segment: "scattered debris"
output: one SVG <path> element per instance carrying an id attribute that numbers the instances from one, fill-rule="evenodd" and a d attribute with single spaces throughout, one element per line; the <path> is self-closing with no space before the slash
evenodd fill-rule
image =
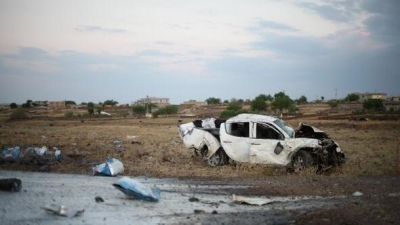
<path id="1" fill-rule="evenodd" d="M 5 162 L 14 163 L 16 162 L 24 164 L 32 164 L 40 166 L 53 164 L 57 161 L 60 161 L 63 157 L 62 153 L 60 148 L 54 147 L 50 149 L 45 146 L 41 147 L 42 148 L 36 147 L 29 147 L 23 151 L 17 145 L 16 147 L 3 149 L 1 153 L 0 161 Z"/>
<path id="2" fill-rule="evenodd" d="M 173 140 L 169 143 L 174 146 L 178 146 L 180 143 L 180 142 Z"/>
<path id="3" fill-rule="evenodd" d="M 124 150 L 123 145 L 122 147 L 122 142 L 118 139 L 116 139 L 118 138 L 114 139 L 113 143 L 114 145 L 114 150 L 119 153 L 123 152 Z"/>
<path id="4" fill-rule="evenodd" d="M 275 201 L 267 198 L 251 197 L 241 196 L 233 194 L 232 197 L 234 202 L 241 203 L 243 203 L 251 205 L 257 205 L 259 206 L 271 203 Z"/>
<path id="5" fill-rule="evenodd" d="M 131 135 L 127 135 L 126 138 L 129 139 L 136 139 L 137 137 L 138 136 Z"/>
<path id="6" fill-rule="evenodd" d="M 21 180 L 16 178 L 10 178 L 6 179 L 0 179 L 0 190 L 5 191 L 15 192 L 19 192 L 21 190 L 22 184 Z"/>
<path id="7" fill-rule="evenodd" d="M 104 199 L 102 197 L 98 196 L 97 197 L 96 195 L 95 200 L 98 204 L 100 202 L 104 202 Z"/>
<path id="8" fill-rule="evenodd" d="M 124 168 L 122 162 L 117 159 L 113 158 L 107 158 L 105 163 L 103 163 L 92 168 L 94 176 L 95 175 L 96 175 L 115 176 L 121 174 L 124 172 Z"/>
<path id="9" fill-rule="evenodd" d="M 201 214 L 206 212 L 203 210 L 195 209 L 194 212 L 196 214 Z"/>
<path id="10" fill-rule="evenodd" d="M 189 200 L 189 202 L 199 202 L 199 199 L 195 197 L 190 197 Z"/>
<path id="11" fill-rule="evenodd" d="M 218 214 L 218 213 L 215 209 L 214 211 L 213 209 L 212 214 Z"/>
<path id="12" fill-rule="evenodd" d="M 136 144 L 141 145 L 142 143 L 143 142 L 133 140 L 132 142 L 131 140 L 131 144 Z"/>
<path id="13" fill-rule="evenodd" d="M 117 183 L 113 184 L 113 186 L 125 194 L 131 197 L 138 199 L 150 201 L 158 201 L 160 197 L 161 191 L 159 188 L 155 187 L 151 188 L 146 185 L 143 184 L 136 180 L 127 177 L 122 177 Z"/>
<path id="14" fill-rule="evenodd" d="M 12 162 L 19 158 L 21 154 L 20 148 L 21 147 L 17 146 L 13 148 L 7 148 L 2 150 L 2 156 L 5 161 Z"/>
<path id="15" fill-rule="evenodd" d="M 363 193 L 359 191 L 357 191 L 352 194 L 354 197 L 359 197 L 363 196 Z"/>
<path id="16" fill-rule="evenodd" d="M 115 144 L 113 145 L 121 145 L 121 141 L 120 140 L 116 138 L 116 140 L 115 138 L 113 143 Z"/>
<path id="17" fill-rule="evenodd" d="M 85 211 L 84 209 L 78 210 L 70 210 L 64 206 L 60 205 L 50 204 L 52 205 L 47 205 L 43 207 L 42 208 L 48 211 L 52 212 L 57 215 L 67 217 L 76 217 L 81 216 L 84 212 Z"/>

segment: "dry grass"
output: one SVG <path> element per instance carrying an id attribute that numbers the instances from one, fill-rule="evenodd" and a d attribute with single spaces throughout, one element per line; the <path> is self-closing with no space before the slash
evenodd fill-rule
<path id="1" fill-rule="evenodd" d="M 90 174 L 92 166 L 104 161 L 106 157 L 114 157 L 120 159 L 124 164 L 126 174 L 138 176 L 143 175 L 162 177 L 219 177 L 232 178 L 239 177 L 258 178 L 266 176 L 280 176 L 286 174 L 284 169 L 262 165 L 242 164 L 211 168 L 197 158 L 192 158 L 192 152 L 184 147 L 177 131 L 177 118 L 139 119 L 118 119 L 112 118 L 102 119 L 98 118 L 84 121 L 76 120 L 31 120 L 8 122 L 1 122 L 0 137 L 0 147 L 20 146 L 22 150 L 30 146 L 59 146 L 70 159 L 51 166 L 51 171 L 55 172 L 76 173 Z M 325 121 L 315 120 L 306 122 L 314 125 L 325 131 L 340 144 L 346 154 L 347 162 L 344 166 L 334 171 L 335 176 L 390 175 L 398 175 L 400 171 L 400 141 L 398 137 L 400 136 L 399 122 L 369 122 Z M 32 168 L 15 164 L 2 164 L 0 169 L 25 169 L 32 170 Z M 310 176 L 316 174 L 312 169 L 304 171 L 301 175 Z M 297 126 L 299 120 L 288 121 L 292 126 Z M 120 146 L 113 141 L 120 140 Z M 133 139 L 126 136 L 138 136 Z"/>

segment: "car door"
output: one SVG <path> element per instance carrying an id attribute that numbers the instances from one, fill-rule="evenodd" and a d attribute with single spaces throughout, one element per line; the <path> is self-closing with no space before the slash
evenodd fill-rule
<path id="1" fill-rule="evenodd" d="M 283 134 L 276 129 L 272 124 L 261 122 L 256 122 L 252 124 L 252 131 L 251 133 L 249 157 L 250 163 L 266 164 L 281 165 L 287 165 L 287 154 L 284 154 L 285 139 Z"/>
<path id="2" fill-rule="evenodd" d="M 220 138 L 221 144 L 227 155 L 233 160 L 239 162 L 249 162 L 250 137 L 249 139 L 250 129 L 249 122 L 230 122 L 228 123 L 222 123 L 220 130 Z"/>

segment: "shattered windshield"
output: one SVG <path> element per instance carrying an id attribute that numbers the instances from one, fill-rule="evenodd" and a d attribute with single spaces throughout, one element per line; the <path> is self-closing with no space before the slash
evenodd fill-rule
<path id="1" fill-rule="evenodd" d="M 273 122 L 284 131 L 286 131 L 284 132 L 290 136 L 288 137 L 294 138 L 294 135 L 295 133 L 293 128 L 285 124 L 286 123 L 282 120 L 278 119 Z"/>

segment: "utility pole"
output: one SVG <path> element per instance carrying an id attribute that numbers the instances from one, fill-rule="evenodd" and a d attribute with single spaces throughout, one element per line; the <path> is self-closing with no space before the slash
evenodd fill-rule
<path id="1" fill-rule="evenodd" d="M 335 88 L 335 100 L 337 100 L 337 88 Z"/>

